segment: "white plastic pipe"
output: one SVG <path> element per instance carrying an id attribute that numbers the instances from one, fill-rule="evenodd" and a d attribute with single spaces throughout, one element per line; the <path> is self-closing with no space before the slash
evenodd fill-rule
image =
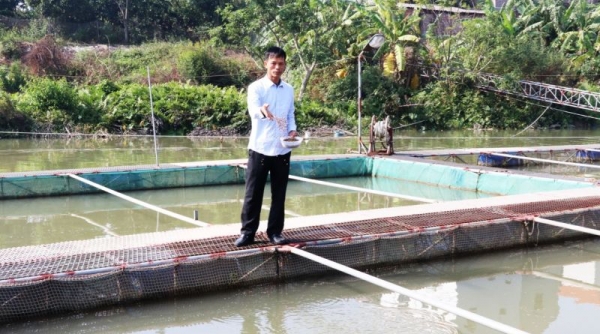
<path id="1" fill-rule="evenodd" d="M 368 193 L 379 195 L 392 197 L 406 199 L 421 202 L 431 203 L 435 203 L 439 201 L 437 201 L 425 198 L 415 197 L 412 196 L 399 194 L 380 191 L 362 188 L 351 186 L 344 185 L 336 183 L 328 182 L 307 178 L 291 175 L 289 175 L 289 178 L 292 179 L 305 182 L 317 184 L 333 187 L 349 190 Z M 247 165 L 238 165 L 239 168 L 247 169 Z"/>
<path id="2" fill-rule="evenodd" d="M 499 153 L 485 153 L 487 154 L 491 154 L 491 155 L 504 157 L 517 159 L 524 160 L 543 162 L 553 164 L 557 164 L 578 167 L 595 168 L 600 169 L 600 166 L 596 165 L 588 164 L 576 163 L 561 161 L 547 159 L 543 159 L 521 156 L 514 155 Z"/>
<path id="3" fill-rule="evenodd" d="M 434 300 L 429 299 L 418 294 L 410 290 L 351 268 L 329 260 L 297 248 L 286 246 L 280 249 L 289 251 L 293 254 L 300 256 L 353 276 L 394 292 L 396 292 L 435 307 L 465 318 L 501 332 L 506 333 L 528 333 L 518 329 L 468 311 L 456 307 L 445 305 Z"/>
<path id="4" fill-rule="evenodd" d="M 128 201 L 149 209 L 163 214 L 180 220 L 186 222 L 202 227 L 209 226 L 210 224 L 196 220 L 192 218 L 181 215 L 142 201 L 123 194 L 88 180 L 73 174 L 67 173 L 69 174 L 61 174 L 67 176 L 111 194 Z"/>
<path id="5" fill-rule="evenodd" d="M 562 228 L 576 231 L 591 234 L 598 236 L 600 236 L 600 231 L 595 229 L 587 228 L 570 224 L 562 223 L 560 222 L 547 219 L 538 217 L 534 217 L 533 221 L 540 223 Z"/>
<path id="6" fill-rule="evenodd" d="M 351 186 L 317 180 L 292 175 L 288 175 L 290 179 L 317 184 L 333 187 L 367 193 L 398 198 L 416 201 L 420 202 L 433 203 L 439 202 L 438 201 L 430 199 L 399 194 L 387 192 L 368 189 Z"/>

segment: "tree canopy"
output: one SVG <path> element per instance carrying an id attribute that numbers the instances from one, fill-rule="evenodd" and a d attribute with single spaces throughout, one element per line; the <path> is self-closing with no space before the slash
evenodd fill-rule
<path id="1" fill-rule="evenodd" d="M 0 54 L 3 58 L 0 68 L 0 80 L 3 90 L 12 93 L 2 98 L 19 100 L 9 105 L 26 110 L 36 117 L 43 117 L 44 113 L 21 101 L 20 94 L 28 89 L 67 88 L 66 84 L 30 83 L 40 76 L 53 80 L 64 79 L 70 84 L 98 84 L 104 81 L 109 83 L 97 89 L 122 85 L 141 84 L 146 78 L 146 66 L 150 65 L 156 82 L 233 87 L 241 90 L 262 71 L 263 53 L 267 46 L 278 45 L 288 52 L 288 79 L 297 89 L 301 119 L 307 122 L 328 119 L 353 124 L 357 111 L 357 59 L 372 35 L 381 34 L 386 38 L 383 46 L 363 60 L 361 94 L 365 108 L 364 116 L 390 116 L 397 122 L 421 121 L 424 126 L 436 128 L 479 126 L 488 127 L 514 127 L 529 123 L 542 106 L 478 90 L 477 75 L 491 74 L 502 78 L 501 85 L 509 88 L 522 79 L 600 91 L 600 6 L 579 0 L 566 3 L 554 0 L 510 0 L 499 10 L 488 0 L 484 3 L 448 0 L 419 0 L 415 3 L 484 8 L 485 16 L 465 19 L 447 13 L 459 11 L 454 9 L 431 15 L 430 10 L 406 9 L 393 0 L 356 1 L 330 0 L 31 0 L 24 1 L 0 0 L 0 15 L 19 17 L 1 21 L 8 26 L 0 26 Z M 90 43 L 129 44 L 124 50 L 86 53 L 62 47 L 77 42 Z M 85 111 L 106 112 L 107 101 L 89 101 L 104 95 L 81 93 L 71 99 L 86 98 L 71 105 L 93 105 Z M 564 114 L 542 117 L 539 122 L 565 125 L 573 121 Z M 455 21 L 460 28 L 443 35 L 434 35 L 441 30 L 433 28 L 447 20 Z M 74 121 L 73 117 L 56 114 L 58 121 Z M 122 117 L 143 122 L 143 116 Z M 202 124 L 218 118 L 211 115 L 202 120 Z M 427 32 L 424 22 L 432 22 Z"/>

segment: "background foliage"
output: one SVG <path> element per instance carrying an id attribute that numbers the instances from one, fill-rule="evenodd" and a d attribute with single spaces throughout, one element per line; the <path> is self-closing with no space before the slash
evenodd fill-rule
<path id="1" fill-rule="evenodd" d="M 148 80 L 152 84 L 157 130 L 164 134 L 188 134 L 198 129 L 213 130 L 227 128 L 239 133 L 247 133 L 249 124 L 245 109 L 245 86 L 264 74 L 262 51 L 269 45 L 281 45 L 288 51 L 288 68 L 285 79 L 297 88 L 297 117 L 300 128 L 335 126 L 356 132 L 357 118 L 357 58 L 362 55 L 362 114 L 365 119 L 391 117 L 393 126 L 416 123 L 426 129 L 500 128 L 594 126 L 598 120 L 594 113 L 526 101 L 509 94 L 500 95 L 478 90 L 476 84 L 479 73 L 502 76 L 501 88 L 509 90 L 524 79 L 600 92 L 600 7 L 587 1 L 511 0 L 502 8 L 493 8 L 490 2 L 420 0 L 415 3 L 483 9 L 485 15 L 458 21 L 460 28 L 443 35 L 434 35 L 435 25 L 423 32 L 417 11 L 409 12 L 395 1 L 377 0 L 368 3 L 358 2 L 307 0 L 260 1 L 192 0 L 28 0 L 24 2 L 3 0 L 0 6 L 0 130 L 69 131 L 93 132 L 98 131 L 147 133 L 151 128 Z M 370 50 L 366 45 L 371 35 L 378 32 L 385 36 L 387 42 L 378 50 Z"/>

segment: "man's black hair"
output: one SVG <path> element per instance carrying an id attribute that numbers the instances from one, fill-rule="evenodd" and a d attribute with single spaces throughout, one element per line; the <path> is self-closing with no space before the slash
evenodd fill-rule
<path id="1" fill-rule="evenodd" d="M 269 60 L 268 59 L 273 57 L 276 58 L 283 58 L 284 60 L 286 59 L 286 55 L 285 51 L 281 48 L 276 46 L 272 46 L 267 49 L 265 53 L 265 60 Z"/>

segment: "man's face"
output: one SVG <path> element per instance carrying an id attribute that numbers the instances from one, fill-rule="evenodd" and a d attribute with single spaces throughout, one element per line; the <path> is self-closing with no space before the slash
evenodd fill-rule
<path id="1" fill-rule="evenodd" d="M 277 82 L 279 81 L 281 76 L 284 72 L 286 68 L 286 62 L 284 58 L 280 57 L 269 57 L 265 62 L 265 66 L 267 70 L 267 75 L 272 81 Z"/>

